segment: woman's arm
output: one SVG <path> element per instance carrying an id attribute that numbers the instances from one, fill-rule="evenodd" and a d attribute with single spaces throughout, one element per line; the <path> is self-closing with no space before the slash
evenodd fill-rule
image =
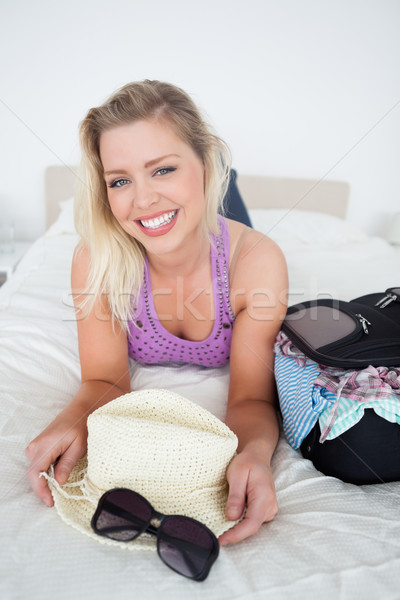
<path id="1" fill-rule="evenodd" d="M 69 405 L 54 419 L 47 428 L 27 446 L 26 455 L 30 462 L 28 477 L 35 493 L 50 507 L 53 503 L 52 496 L 45 480 L 39 477 L 40 471 L 46 471 L 52 463 L 57 462 L 55 469 L 55 476 L 60 485 L 66 482 L 74 465 L 86 453 L 87 431 L 87 418 L 91 412 L 112 400 L 130 391 L 127 339 L 125 331 L 116 323 L 113 328 L 109 309 L 105 301 L 97 301 L 90 312 L 84 309 L 80 310 L 82 298 L 81 291 L 85 288 L 90 257 L 85 249 L 74 254 L 71 279 L 77 314 L 79 349 L 81 368 L 81 386 Z"/>
<path id="2" fill-rule="evenodd" d="M 286 265 L 282 252 L 272 241 L 255 231 L 247 239 L 241 250 L 231 279 L 233 293 L 238 303 L 236 307 L 237 315 L 233 330 L 230 364 L 230 384 L 226 420 L 227 425 L 235 432 L 239 439 L 238 454 L 228 468 L 229 495 L 226 509 L 227 517 L 233 520 L 240 518 L 246 505 L 246 514 L 244 519 L 220 538 L 221 544 L 235 543 L 255 533 L 262 523 L 273 519 L 278 509 L 270 463 L 278 440 L 279 431 L 276 410 L 276 395 L 275 391 L 273 345 L 286 311 L 288 282 Z"/>

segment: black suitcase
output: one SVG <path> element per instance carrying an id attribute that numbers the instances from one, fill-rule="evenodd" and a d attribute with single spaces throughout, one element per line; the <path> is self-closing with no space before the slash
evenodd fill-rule
<path id="1" fill-rule="evenodd" d="M 290 306 L 282 326 L 282 330 L 301 352 L 319 364 L 346 369 L 362 369 L 370 365 L 400 367 L 400 287 L 390 287 L 383 293 L 375 293 L 359 297 L 349 302 L 333 299 L 318 299 Z"/>

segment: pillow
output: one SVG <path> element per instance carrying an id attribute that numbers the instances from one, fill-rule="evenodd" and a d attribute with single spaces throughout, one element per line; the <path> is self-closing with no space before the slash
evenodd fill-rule
<path id="1" fill-rule="evenodd" d="M 365 241 L 366 235 L 348 222 L 338 217 L 313 211 L 304 211 L 293 209 L 250 209 L 249 214 L 255 229 L 267 235 L 277 242 L 288 241 L 295 241 L 307 244 L 323 243 L 328 244 L 338 244 L 359 241 Z"/>
<path id="2" fill-rule="evenodd" d="M 59 202 L 60 209 L 60 213 L 57 219 L 49 228 L 46 232 L 46 236 L 50 236 L 64 234 L 76 234 L 76 230 L 74 224 L 73 212 L 74 206 L 74 198 L 69 199 L 64 201 Z"/>

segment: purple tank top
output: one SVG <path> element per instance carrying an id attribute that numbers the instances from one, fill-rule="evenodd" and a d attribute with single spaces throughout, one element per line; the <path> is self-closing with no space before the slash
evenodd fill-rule
<path id="1" fill-rule="evenodd" d="M 185 340 L 168 332 L 159 321 L 154 304 L 147 256 L 145 260 L 144 278 L 142 287 L 136 303 L 135 322 L 129 322 L 128 345 L 128 355 L 140 364 L 187 363 L 208 367 L 221 367 L 229 363 L 232 329 L 235 318 L 230 302 L 230 293 L 228 273 L 229 249 L 229 234 L 227 224 L 223 217 L 219 217 L 220 234 L 211 236 L 211 260 L 215 319 L 213 328 L 209 337 L 200 341 Z"/>

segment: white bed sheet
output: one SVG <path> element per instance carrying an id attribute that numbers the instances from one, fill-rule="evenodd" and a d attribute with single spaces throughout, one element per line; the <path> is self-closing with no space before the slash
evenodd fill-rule
<path id="1" fill-rule="evenodd" d="M 201 583 L 192 582 L 175 574 L 162 564 L 155 553 L 133 553 L 102 546 L 67 526 L 53 509 L 46 508 L 34 495 L 25 476 L 27 465 L 23 448 L 44 428 L 69 400 L 79 385 L 79 367 L 76 330 L 69 289 L 70 262 L 76 238 L 73 234 L 53 235 L 41 237 L 22 261 L 15 275 L 0 290 L 0 374 L 1 388 L 0 434 L 1 476 L 0 513 L 1 523 L 0 598 L 40 600 L 49 598 L 148 599 L 152 598 L 226 600 L 319 598 L 323 599 L 400 598 L 400 483 L 357 487 L 320 474 L 282 439 L 273 458 L 273 467 L 280 510 L 274 521 L 266 525 L 252 538 L 234 546 L 223 548 L 207 580 Z M 303 244 L 289 239 L 281 243 L 288 261 L 292 291 L 291 302 L 312 298 L 322 293 L 345 299 L 399 284 L 399 252 L 377 238 L 331 246 L 323 243 Z M 168 387 L 198 402 L 223 419 L 225 408 L 229 372 L 227 368 L 211 370 L 185 366 L 181 367 L 142 367 L 132 369 L 132 388 Z"/>

